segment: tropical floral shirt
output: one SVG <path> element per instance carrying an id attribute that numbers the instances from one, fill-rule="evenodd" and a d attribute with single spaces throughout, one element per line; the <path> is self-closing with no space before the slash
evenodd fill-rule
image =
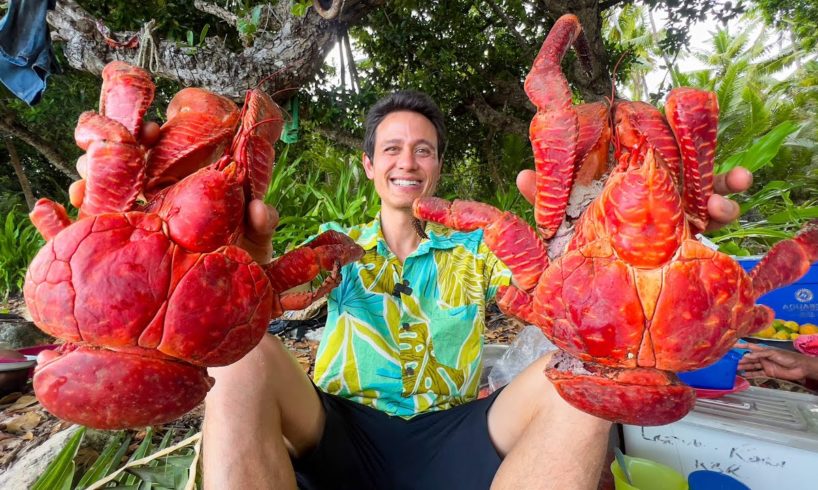
<path id="1" fill-rule="evenodd" d="M 510 273 L 482 241 L 482 230 L 461 233 L 429 222 L 426 228 L 428 237 L 403 263 L 388 249 L 380 228 L 380 220 L 377 216 L 372 222 L 347 228 L 331 223 L 323 225 L 321 231 L 332 229 L 346 233 L 365 249 L 362 260 L 344 266 L 342 283 L 329 295 L 327 324 L 317 353 L 314 381 L 323 390 L 373 407 L 389 414 L 408 418 L 424 412 L 447 409 L 474 399 L 477 395 L 480 376 L 486 302 L 495 296 L 498 286 L 510 284 Z M 406 284 L 406 288 L 394 295 L 395 284 Z"/>

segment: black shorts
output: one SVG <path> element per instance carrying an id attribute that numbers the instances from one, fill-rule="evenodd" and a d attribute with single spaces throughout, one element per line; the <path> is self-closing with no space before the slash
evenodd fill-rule
<path id="1" fill-rule="evenodd" d="M 492 393 L 489 397 L 477 400 L 446 410 L 422 414 L 408 420 L 388 415 L 376 409 L 317 390 L 326 412 L 326 422 L 321 440 L 312 452 L 293 461 L 299 488 L 311 490 L 357 489 L 420 489 L 425 490 L 488 489 L 501 462 L 501 458 L 490 440 L 487 422 L 488 410 L 501 390 Z"/>

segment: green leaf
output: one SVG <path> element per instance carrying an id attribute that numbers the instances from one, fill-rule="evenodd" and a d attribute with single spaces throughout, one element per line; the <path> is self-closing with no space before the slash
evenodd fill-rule
<path id="1" fill-rule="evenodd" d="M 818 206 L 802 208 L 793 208 L 772 215 L 767 218 L 767 222 L 771 224 L 780 224 L 791 223 L 809 219 L 818 218 Z"/>
<path id="2" fill-rule="evenodd" d="M 77 489 L 83 489 L 106 476 L 110 473 L 113 466 L 118 465 L 126 451 L 131 439 L 130 435 L 125 436 L 123 443 L 123 432 L 117 432 L 109 440 L 96 460 L 86 472 L 77 485 Z"/>
<path id="3" fill-rule="evenodd" d="M 31 490 L 55 490 L 70 489 L 72 484 L 76 467 L 74 460 L 86 430 L 86 427 L 81 427 L 68 441 L 65 447 L 60 451 L 55 460 L 50 463 L 44 472 L 33 485 Z"/>
<path id="4" fill-rule="evenodd" d="M 728 171 L 736 166 L 743 166 L 752 172 L 756 171 L 770 163 L 780 150 L 783 143 L 786 137 L 798 130 L 800 126 L 796 123 L 788 120 L 781 123 L 760 138 L 747 150 L 731 157 L 724 161 L 716 173 L 722 173 Z"/>
<path id="5" fill-rule="evenodd" d="M 209 23 L 204 25 L 201 32 L 199 37 L 199 41 L 198 45 L 203 45 L 206 38 L 206 36 L 210 27 Z"/>
<path id="6" fill-rule="evenodd" d="M 140 459 L 148 454 L 152 447 L 153 427 L 148 427 L 144 438 L 140 444 L 128 460 L 128 463 Z M 126 486 L 137 484 L 137 479 L 135 476 L 124 473 L 117 478 L 118 482 L 122 483 Z"/>
<path id="7" fill-rule="evenodd" d="M 291 9 L 291 14 L 294 16 L 301 17 L 305 16 L 309 8 L 309 4 L 304 3 L 295 2 Z"/>
<path id="8" fill-rule="evenodd" d="M 188 468 L 180 468 L 175 466 L 164 464 L 153 467 L 136 467 L 125 470 L 137 476 L 146 482 L 158 485 L 162 487 L 174 488 L 178 487 L 180 483 L 184 485 L 188 478 Z"/>
<path id="9" fill-rule="evenodd" d="M 188 30 L 186 34 L 187 44 L 190 46 L 194 46 L 194 33 L 190 30 Z"/>
<path id="10" fill-rule="evenodd" d="M 251 19 L 253 23 L 257 26 L 258 26 L 260 22 L 260 18 L 262 10 L 262 5 L 256 5 L 252 10 Z"/>

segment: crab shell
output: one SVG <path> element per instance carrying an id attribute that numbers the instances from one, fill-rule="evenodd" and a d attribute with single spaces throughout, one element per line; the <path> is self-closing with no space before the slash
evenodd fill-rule
<path id="1" fill-rule="evenodd" d="M 346 236 L 332 231 L 270 264 L 261 265 L 235 243 L 243 228 L 247 199 L 262 195 L 269 184 L 275 153 L 273 148 L 284 122 L 279 108 L 261 89 L 250 90 L 241 117 L 233 102 L 200 89 L 184 89 L 170 104 L 167 123 L 161 128 L 159 140 L 148 154 L 140 143 L 138 130 L 147 102 L 139 97 L 152 96 L 152 83 L 145 71 L 118 62 L 105 69 L 101 113 L 83 113 L 74 135 L 86 154 L 80 162 L 85 188 L 79 220 L 72 224 L 63 207 L 46 199 L 38 202 L 30 217 L 47 241 L 28 268 L 23 293 L 34 321 L 40 329 L 66 342 L 57 351 L 41 353 L 33 384 L 40 403 L 58 417 L 98 429 L 139 427 L 172 421 L 201 403 L 213 383 L 205 368 L 233 364 L 260 342 L 270 319 L 279 316 L 285 308 L 302 309 L 338 282 L 337 268 L 360 257 L 363 251 Z M 285 295 L 286 290 L 313 279 L 322 270 L 334 271 L 317 292 Z M 151 199 L 144 207 L 136 203 L 141 194 Z"/>
<path id="2" fill-rule="evenodd" d="M 774 319 L 771 309 L 754 303 L 759 296 L 802 277 L 818 257 L 818 221 L 807 224 L 795 238 L 778 242 L 749 275 L 729 256 L 710 250 L 691 238 L 708 224 L 707 202 L 713 191 L 713 163 L 718 125 L 718 104 L 714 93 L 690 88 L 676 88 L 667 96 L 666 117 L 647 103 L 616 102 L 613 106 L 615 164 L 600 195 L 594 199 L 575 224 L 573 237 L 552 263 L 543 240 L 554 237 L 563 221 L 573 185 L 582 178 L 594 177 L 610 146 L 606 111 L 600 112 L 598 103 L 573 106 L 571 90 L 561 69 L 562 57 L 573 44 L 581 62 L 589 53 L 577 18 L 571 14 L 559 18 L 545 40 L 525 83 L 525 91 L 538 110 L 529 127 L 536 171 L 535 210 L 536 231 L 519 217 L 481 203 L 420 197 L 414 204 L 414 216 L 467 232 L 482 227 L 484 242 L 511 271 L 515 284 L 498 290 L 498 305 L 506 313 L 538 326 L 562 351 L 551 359 L 545 373 L 563 398 L 577 408 L 611 421 L 639 425 L 663 425 L 679 419 L 693 409 L 695 391 L 682 383 L 674 373 L 703 367 L 722 357 L 738 338 L 763 328 Z"/>

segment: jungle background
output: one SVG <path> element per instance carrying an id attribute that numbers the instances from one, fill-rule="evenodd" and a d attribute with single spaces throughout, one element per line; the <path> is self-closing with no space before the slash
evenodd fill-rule
<path id="1" fill-rule="evenodd" d="M 72 136 L 79 113 L 97 107 L 102 66 L 115 58 L 143 65 L 156 76 L 157 97 L 147 117 L 161 123 L 170 97 L 184 86 L 201 86 L 242 101 L 244 91 L 275 72 L 265 86 L 289 115 L 284 140 L 278 143 L 274 178 L 265 199 L 277 208 L 282 218 L 273 243 L 279 253 L 315 233 L 320 222 L 361 223 L 378 213 L 375 191 L 360 167 L 364 112 L 377 98 L 394 89 L 413 88 L 429 92 L 446 114 L 450 140 L 438 196 L 482 200 L 532 219 L 531 207 L 518 194 L 513 179 L 519 170 L 533 166 L 527 126 L 535 110 L 521 87 L 537 49 L 556 18 L 569 11 L 579 16 L 592 49 L 592 70 L 580 70 L 571 51 L 563 64 L 578 103 L 615 96 L 650 102 L 661 107 L 667 92 L 675 86 L 694 86 L 717 91 L 721 111 L 716 165 L 719 172 L 740 164 L 754 171 L 756 181 L 750 191 L 733 197 L 742 205 L 740 221 L 708 235 L 723 251 L 738 255 L 762 254 L 776 241 L 792 235 L 807 219 L 818 217 L 818 62 L 814 51 L 818 35 L 818 1 L 610 0 L 547 1 L 505 0 L 349 0 L 343 1 L 167 0 L 58 0 L 48 19 L 60 72 L 51 75 L 41 101 L 30 107 L 0 85 L 0 300 L 11 302 L 18 298 L 27 265 L 43 242 L 26 217 L 37 198 L 46 197 L 62 202 L 69 210 L 67 187 L 76 176 L 75 162 L 81 153 Z M 690 25 L 707 20 L 709 38 L 692 50 Z M 176 462 L 186 475 L 158 487 L 186 485 L 193 449 Z M 123 437 L 108 454 L 112 461 L 121 447 L 137 446 Z M 142 455 L 162 448 L 148 444 Z M 0 3 L 1 16 L 10 3 Z"/>

